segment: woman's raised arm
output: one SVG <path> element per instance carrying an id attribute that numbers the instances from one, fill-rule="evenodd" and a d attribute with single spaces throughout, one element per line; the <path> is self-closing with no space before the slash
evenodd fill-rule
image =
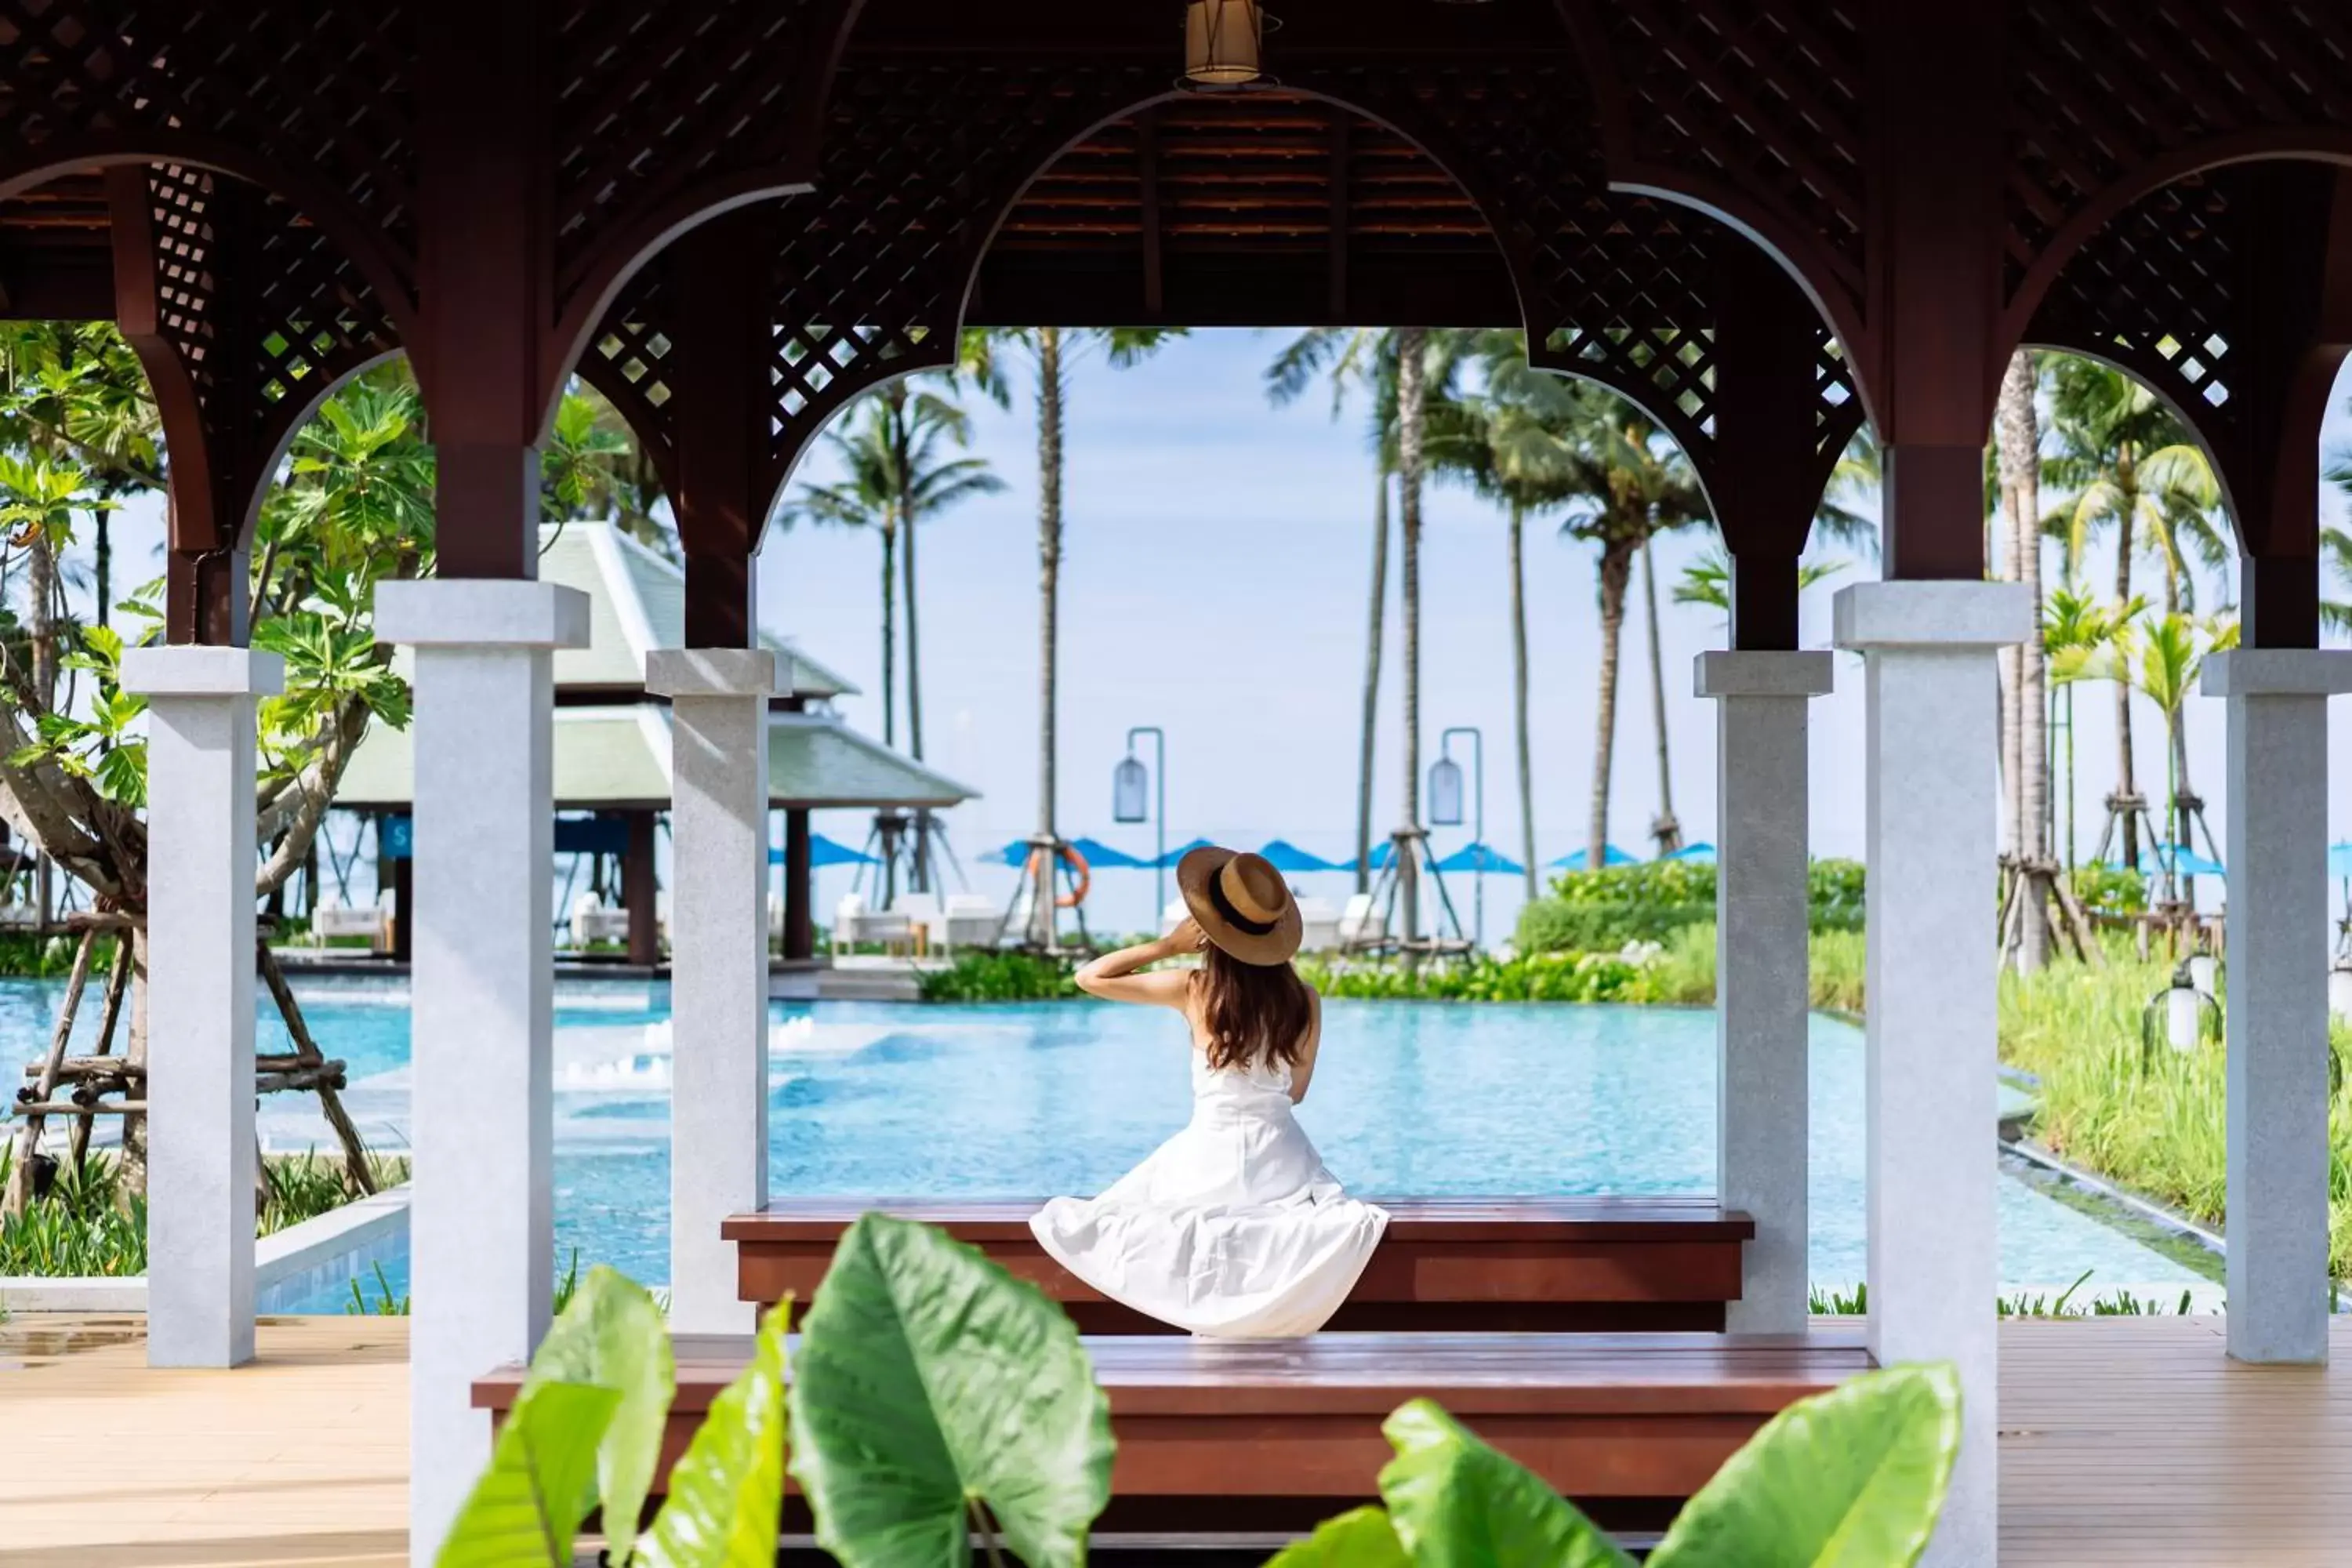
<path id="1" fill-rule="evenodd" d="M 1088 962 L 1075 973 L 1075 984 L 1088 994 L 1109 1000 L 1184 1009 L 1190 990 L 1191 970 L 1180 970 L 1140 973 L 1152 964 L 1197 952 L 1203 939 L 1195 924 L 1187 919 L 1167 936 L 1157 941 L 1118 951 Z"/>

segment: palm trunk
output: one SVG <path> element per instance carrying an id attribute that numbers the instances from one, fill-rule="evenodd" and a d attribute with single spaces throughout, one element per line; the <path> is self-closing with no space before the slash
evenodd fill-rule
<path id="1" fill-rule="evenodd" d="M 2127 447 L 2119 458 L 2117 479 L 2121 493 L 2117 523 L 2116 590 L 2117 609 L 2131 603 L 2134 539 L 2137 496 L 2133 456 Z M 2115 681 L 2118 760 L 2116 794 L 2122 798 L 2137 797 L 2131 708 L 2131 687 L 2128 679 Z M 2121 828 L 2121 852 L 2125 868 L 2137 868 L 2139 856 L 2137 816 L 2126 813 Z"/>
<path id="2" fill-rule="evenodd" d="M 1524 575 L 1524 507 L 1515 503 L 1509 513 L 1509 558 L 1511 630 L 1514 663 L 1514 711 L 1517 748 L 1517 775 L 1522 828 L 1521 847 L 1528 897 L 1531 901 L 1540 896 L 1536 849 L 1529 714 L 1529 676 Z"/>
<path id="3" fill-rule="evenodd" d="M 1380 469 L 1363 687 L 1356 840 L 1356 892 L 1366 893 L 1370 882 L 1371 826 L 1379 695 L 1381 673 L 1390 531 L 1390 476 L 1384 465 Z"/>
<path id="4" fill-rule="evenodd" d="M 902 491 L 898 501 L 899 525 L 903 532 L 901 561 L 906 652 L 906 690 L 910 755 L 919 762 L 924 758 L 922 710 L 920 694 L 919 623 L 917 587 L 917 529 L 908 497 Z M 910 891 L 920 893 L 930 891 L 929 859 L 929 813 L 919 809 L 914 815 L 910 865 Z M 901 483 L 907 468 L 901 463 Z"/>
<path id="5" fill-rule="evenodd" d="M 1051 327 L 1040 329 L 1038 338 L 1040 626 L 1040 722 L 1038 837 L 1058 843 L 1056 816 L 1058 600 L 1058 574 L 1062 557 L 1063 374 L 1059 331 Z M 1031 937 L 1037 945 L 1051 948 L 1057 942 L 1054 886 L 1055 867 L 1050 858 L 1034 879 Z"/>
<path id="6" fill-rule="evenodd" d="M 1615 542 L 1604 543 L 1600 566 L 1601 645 L 1594 770 L 1587 845 L 1587 869 L 1599 870 L 1607 865 L 1607 840 L 1622 632 L 1631 574 L 1631 552 Z"/>
<path id="7" fill-rule="evenodd" d="M 2050 785 L 2044 651 L 2041 638 L 2042 588 L 2038 527 L 2040 446 L 2034 370 L 2030 353 L 2021 350 L 2013 355 L 2002 383 L 1998 426 L 2002 488 L 2012 522 L 2012 576 L 2029 590 L 2032 630 L 2016 650 L 2017 679 L 2013 714 L 2015 773 L 2013 797 L 2014 851 L 2023 862 L 2038 867 L 2050 858 L 2046 820 Z M 2043 888 L 2037 870 L 2021 907 L 2017 965 L 2021 972 L 2036 972 L 2048 963 L 2051 936 Z"/>
<path id="8" fill-rule="evenodd" d="M 102 627 L 110 625 L 111 565 L 110 511 L 100 510 L 95 514 L 94 563 L 95 623 Z"/>
<path id="9" fill-rule="evenodd" d="M 1399 422 L 1402 571 L 1404 789 L 1402 827 L 1408 837 L 1398 846 L 1398 872 L 1403 937 L 1409 943 L 1420 938 L 1418 839 L 1420 800 L 1420 552 L 1426 403 L 1425 360 L 1427 335 L 1425 329 L 1407 328 L 1399 332 Z"/>
<path id="10" fill-rule="evenodd" d="M 883 713 L 883 740 L 887 748 L 896 745 L 896 524 L 886 524 L 881 531 L 881 678 Z"/>
<path id="11" fill-rule="evenodd" d="M 1673 801 L 1669 741 L 1655 569 L 1652 542 L 1645 536 L 1640 550 L 1646 602 L 1649 668 L 1659 779 L 1660 812 L 1651 832 L 1660 857 L 1677 852 L 1682 847 L 1682 837 Z"/>

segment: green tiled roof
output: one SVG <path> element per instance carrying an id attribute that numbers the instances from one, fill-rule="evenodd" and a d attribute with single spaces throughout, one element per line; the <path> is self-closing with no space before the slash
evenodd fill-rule
<path id="1" fill-rule="evenodd" d="M 574 522 L 542 527 L 540 578 L 583 591 L 591 601 L 591 646 L 586 649 L 560 651 L 554 658 L 554 678 L 558 688 L 641 689 L 647 650 L 684 644 L 684 589 L 682 570 L 609 522 Z M 857 688 L 786 640 L 762 630 L 761 644 L 779 654 L 779 682 L 793 695 L 814 700 L 856 694 Z"/>
<path id="2" fill-rule="evenodd" d="M 973 792 L 822 715 L 780 712 L 772 715 L 770 738 L 771 802 L 777 806 L 837 807 L 920 806 L 947 809 L 972 796 Z M 557 710 L 552 725 L 555 805 L 562 809 L 660 808 L 670 804 L 670 716 L 667 710 L 651 702 L 635 706 Z M 350 763 L 336 805 L 346 809 L 406 809 L 414 799 L 413 733 L 375 726 Z"/>

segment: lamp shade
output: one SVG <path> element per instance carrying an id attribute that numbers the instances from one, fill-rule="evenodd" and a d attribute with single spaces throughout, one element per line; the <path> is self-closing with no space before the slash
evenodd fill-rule
<path id="1" fill-rule="evenodd" d="M 1114 821 L 1120 824 L 1139 824 L 1150 819 L 1150 775 L 1148 768 L 1137 758 L 1129 756 L 1118 764 L 1114 775 Z"/>
<path id="2" fill-rule="evenodd" d="M 1238 87 L 1258 80 L 1263 75 L 1262 51 L 1264 19 L 1257 0 L 1193 0 L 1187 7 L 1185 79 L 1202 86 Z"/>
<path id="3" fill-rule="evenodd" d="M 1465 820 L 1465 778 L 1460 764 L 1449 757 L 1441 757 L 1431 768 L 1429 775 L 1429 807 L 1431 824 L 1440 826 L 1461 826 Z"/>

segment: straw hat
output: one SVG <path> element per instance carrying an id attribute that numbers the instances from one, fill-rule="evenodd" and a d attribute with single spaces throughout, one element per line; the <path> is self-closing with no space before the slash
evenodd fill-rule
<path id="1" fill-rule="evenodd" d="M 1290 961 L 1301 947 L 1302 915 L 1280 873 L 1260 855 L 1204 847 L 1187 854 L 1177 867 L 1177 880 L 1183 901 L 1207 938 L 1227 954 L 1247 964 L 1270 968 Z"/>

